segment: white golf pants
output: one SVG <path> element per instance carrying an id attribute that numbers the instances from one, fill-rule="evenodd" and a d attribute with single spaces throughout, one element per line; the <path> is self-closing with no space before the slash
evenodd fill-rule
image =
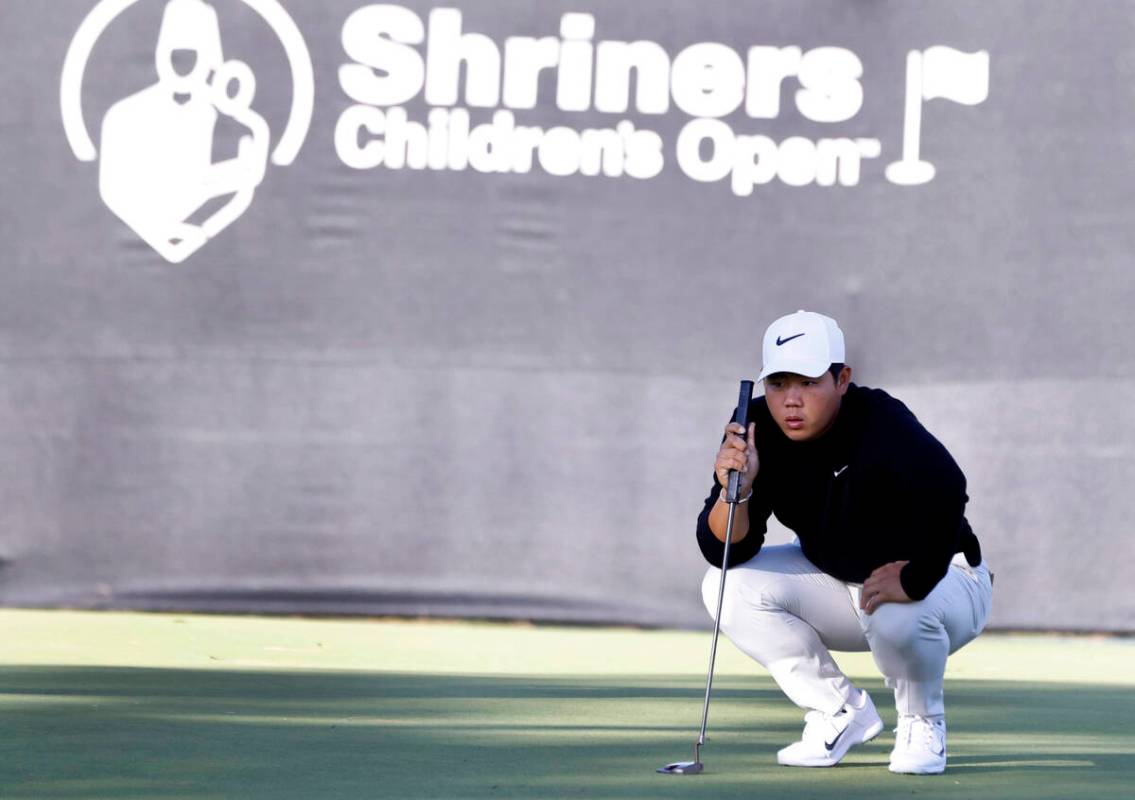
<path id="1" fill-rule="evenodd" d="M 859 585 L 845 583 L 822 572 L 806 558 L 797 544 L 764 547 L 752 560 L 727 570 L 720 629 L 738 648 L 764 666 L 789 698 L 800 707 L 834 714 L 850 699 L 853 686 L 832 658 L 830 651 L 869 651 L 893 692 L 899 714 L 944 715 L 943 680 L 947 656 L 975 638 L 985 627 L 991 607 L 991 577 L 985 563 L 971 568 L 961 554 L 955 557 L 946 575 L 924 600 L 908 603 L 885 603 L 869 616 L 859 609 Z M 715 614 L 721 570 L 710 567 L 703 582 L 703 600 L 711 615 Z"/>

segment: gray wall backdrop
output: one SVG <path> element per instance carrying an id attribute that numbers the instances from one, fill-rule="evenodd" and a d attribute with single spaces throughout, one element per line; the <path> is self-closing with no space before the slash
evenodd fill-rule
<path id="1" fill-rule="evenodd" d="M 858 381 L 900 396 L 953 453 L 970 480 L 969 517 L 997 574 L 995 626 L 1135 631 L 1131 522 L 1135 514 L 1135 347 L 1131 339 L 1135 237 L 1135 5 L 1057 0 L 979 2 L 671 0 L 665 2 L 460 0 L 464 27 L 500 44 L 509 36 L 559 36 L 561 14 L 586 11 L 596 18 L 595 40 L 657 41 L 671 58 L 695 42 L 723 42 L 743 56 L 751 45 L 848 48 L 863 62 L 863 108 L 843 123 L 812 122 L 794 106 L 795 79 L 785 80 L 777 118 L 752 118 L 741 109 L 723 118 L 737 135 L 877 137 L 882 149 L 854 186 L 791 186 L 776 180 L 739 198 L 725 181 L 697 183 L 677 166 L 674 142 L 692 117 L 673 104 L 665 114 L 559 110 L 553 73 L 542 78 L 536 108 L 514 111 L 518 124 L 584 130 L 628 120 L 661 136 L 665 167 L 653 178 L 462 171 L 346 167 L 334 148 L 336 122 L 353 103 L 339 83 L 344 22 L 363 0 L 283 1 L 311 53 L 315 107 L 303 146 L 291 166 L 270 165 L 248 211 L 181 264 L 167 263 L 101 200 L 98 163 L 77 160 L 61 123 L 61 74 L 68 47 L 95 0 L 0 0 L 0 589 L 3 605 L 464 615 L 676 625 L 703 625 L 693 528 L 738 379 L 758 373 L 760 333 L 773 317 L 805 307 L 840 319 Z M 922 104 L 921 154 L 938 168 L 932 182 L 898 187 L 883 175 L 902 148 L 906 53 L 939 45 L 989 53 L 989 97 L 975 106 L 938 98 Z M 164 0 L 139 0 L 116 17 L 93 46 L 82 83 L 82 116 L 96 146 L 107 109 L 156 80 L 153 60 Z M 258 78 L 254 107 L 278 139 L 294 98 L 285 50 L 261 17 L 238 0 L 214 0 L 227 58 L 243 59 Z M 430 108 L 420 94 L 404 104 L 411 119 L 424 120 Z M 424 22 L 434 5 L 404 2 Z M 490 119 L 492 109 L 472 109 L 474 124 Z"/>

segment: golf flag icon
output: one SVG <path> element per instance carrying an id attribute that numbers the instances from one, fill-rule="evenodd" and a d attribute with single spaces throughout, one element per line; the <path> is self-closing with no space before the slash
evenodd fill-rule
<path id="1" fill-rule="evenodd" d="M 907 59 L 907 72 L 902 159 L 887 166 L 885 174 L 888 180 L 898 185 L 919 185 L 934 178 L 935 170 L 933 164 L 920 160 L 921 110 L 923 101 L 941 98 L 965 105 L 977 105 L 987 100 L 989 88 L 989 55 L 986 50 L 969 53 L 945 46 L 933 46 L 924 51 L 909 51 Z"/>
<path id="2" fill-rule="evenodd" d="M 924 51 L 922 61 L 922 96 L 924 100 L 942 98 L 966 105 L 978 105 L 988 97 L 989 83 L 989 54 L 985 51 L 967 53 L 945 46 L 933 46 Z"/>

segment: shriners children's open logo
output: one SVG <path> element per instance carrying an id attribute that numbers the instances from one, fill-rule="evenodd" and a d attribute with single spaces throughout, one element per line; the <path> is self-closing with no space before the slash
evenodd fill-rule
<path id="1" fill-rule="evenodd" d="M 155 49 L 156 83 L 111 105 L 102 120 L 98 151 L 84 123 L 81 104 L 84 74 L 91 51 L 106 28 L 136 0 L 100 0 L 81 24 L 66 55 L 61 82 L 61 110 L 67 139 L 78 160 L 99 162 L 99 188 L 102 199 L 115 214 L 170 263 L 180 263 L 240 217 L 250 205 L 269 162 L 285 167 L 294 161 L 310 127 L 313 103 L 313 71 L 309 52 L 293 20 L 275 0 L 241 0 L 266 22 L 281 42 L 290 67 L 293 88 L 291 110 L 284 130 L 268 156 L 272 133 L 264 118 L 253 109 L 256 79 L 247 63 L 224 57 L 217 13 L 205 0 L 167 0 Z M 211 159 L 219 118 L 225 117 L 242 130 L 236 156 L 216 163 Z"/>
<path id="2" fill-rule="evenodd" d="M 343 165 L 356 170 L 472 171 L 497 175 L 542 172 L 554 178 L 651 180 L 668 166 L 699 183 L 726 183 L 737 198 L 749 198 L 760 187 L 775 183 L 790 187 L 855 187 L 864 175 L 902 186 L 920 186 L 934 179 L 937 167 L 921 157 L 923 105 L 938 98 L 965 106 L 981 105 L 989 96 L 990 56 L 986 50 L 967 52 L 944 44 L 906 51 L 905 93 L 884 106 L 903 118 L 901 151 L 849 123 L 860 111 L 871 84 L 858 53 L 839 45 L 754 44 L 743 49 L 721 42 L 697 41 L 673 53 L 656 42 L 599 39 L 596 14 L 574 10 L 561 14 L 558 36 L 507 36 L 501 41 L 467 28 L 460 8 L 434 7 L 425 15 L 389 2 L 356 7 L 342 23 L 339 83 L 347 103 L 334 127 L 334 149 Z M 290 66 L 293 102 L 283 132 L 274 132 L 254 106 L 256 79 L 247 63 L 224 56 L 217 12 L 206 0 L 165 0 L 155 51 L 156 82 L 110 106 L 102 119 L 98 151 L 81 114 L 84 72 L 98 38 L 135 0 L 99 0 L 77 30 L 64 62 L 61 86 L 62 115 L 68 141 L 80 161 L 99 161 L 100 196 L 112 211 L 169 262 L 181 262 L 241 216 L 250 205 L 268 164 L 288 165 L 295 159 L 311 124 L 314 90 L 311 58 L 298 28 L 276 0 L 240 0 L 266 22 L 282 45 Z M 817 135 L 774 139 L 766 123 L 781 118 L 808 122 Z M 233 158 L 213 162 L 218 133 L 235 127 L 242 133 Z M 686 117 L 673 142 L 649 126 L 652 117 Z M 558 124 L 545 128 L 530 112 L 554 102 Z M 891 53 L 892 70 L 901 65 L 902 52 Z M 863 164 L 883 166 L 864 173 Z"/>

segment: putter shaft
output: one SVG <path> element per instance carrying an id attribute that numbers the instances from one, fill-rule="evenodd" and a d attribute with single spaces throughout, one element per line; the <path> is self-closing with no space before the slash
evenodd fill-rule
<path id="1" fill-rule="evenodd" d="M 736 508 L 736 491 L 726 495 L 733 498 L 729 503 L 726 537 L 722 563 L 722 572 L 719 588 L 706 688 L 701 725 L 698 738 L 694 744 L 694 758 L 692 762 L 676 762 L 658 769 L 658 772 L 672 774 L 700 774 L 704 768 L 700 760 L 700 747 L 704 744 L 708 718 L 708 712 L 720 625 L 720 618 L 723 601 L 724 586 L 728 562 L 729 546 L 731 540 Z"/>
<path id="2" fill-rule="evenodd" d="M 700 774 L 704 768 L 700 760 L 700 749 L 705 740 L 717 647 L 720 631 L 720 623 L 731 543 L 737 506 L 740 501 L 741 472 L 731 470 L 724 490 L 728 513 L 722 560 L 714 625 L 701 724 L 698 738 L 694 746 L 694 760 L 690 762 L 676 762 L 656 770 L 668 774 Z M 744 428 L 748 429 L 748 412 L 754 386 L 752 381 L 742 380 L 737 408 L 733 420 Z"/>
<path id="3" fill-rule="evenodd" d="M 731 491 L 726 495 L 729 499 L 727 524 L 717 602 L 704 701 L 701 725 L 698 739 L 695 745 L 695 761 L 699 761 L 700 746 L 704 745 L 708 718 L 708 711 L 711 692 L 720 627 L 720 618 L 723 605 L 724 590 L 727 572 L 729 552 L 733 531 L 736 508 L 736 492 Z"/>

